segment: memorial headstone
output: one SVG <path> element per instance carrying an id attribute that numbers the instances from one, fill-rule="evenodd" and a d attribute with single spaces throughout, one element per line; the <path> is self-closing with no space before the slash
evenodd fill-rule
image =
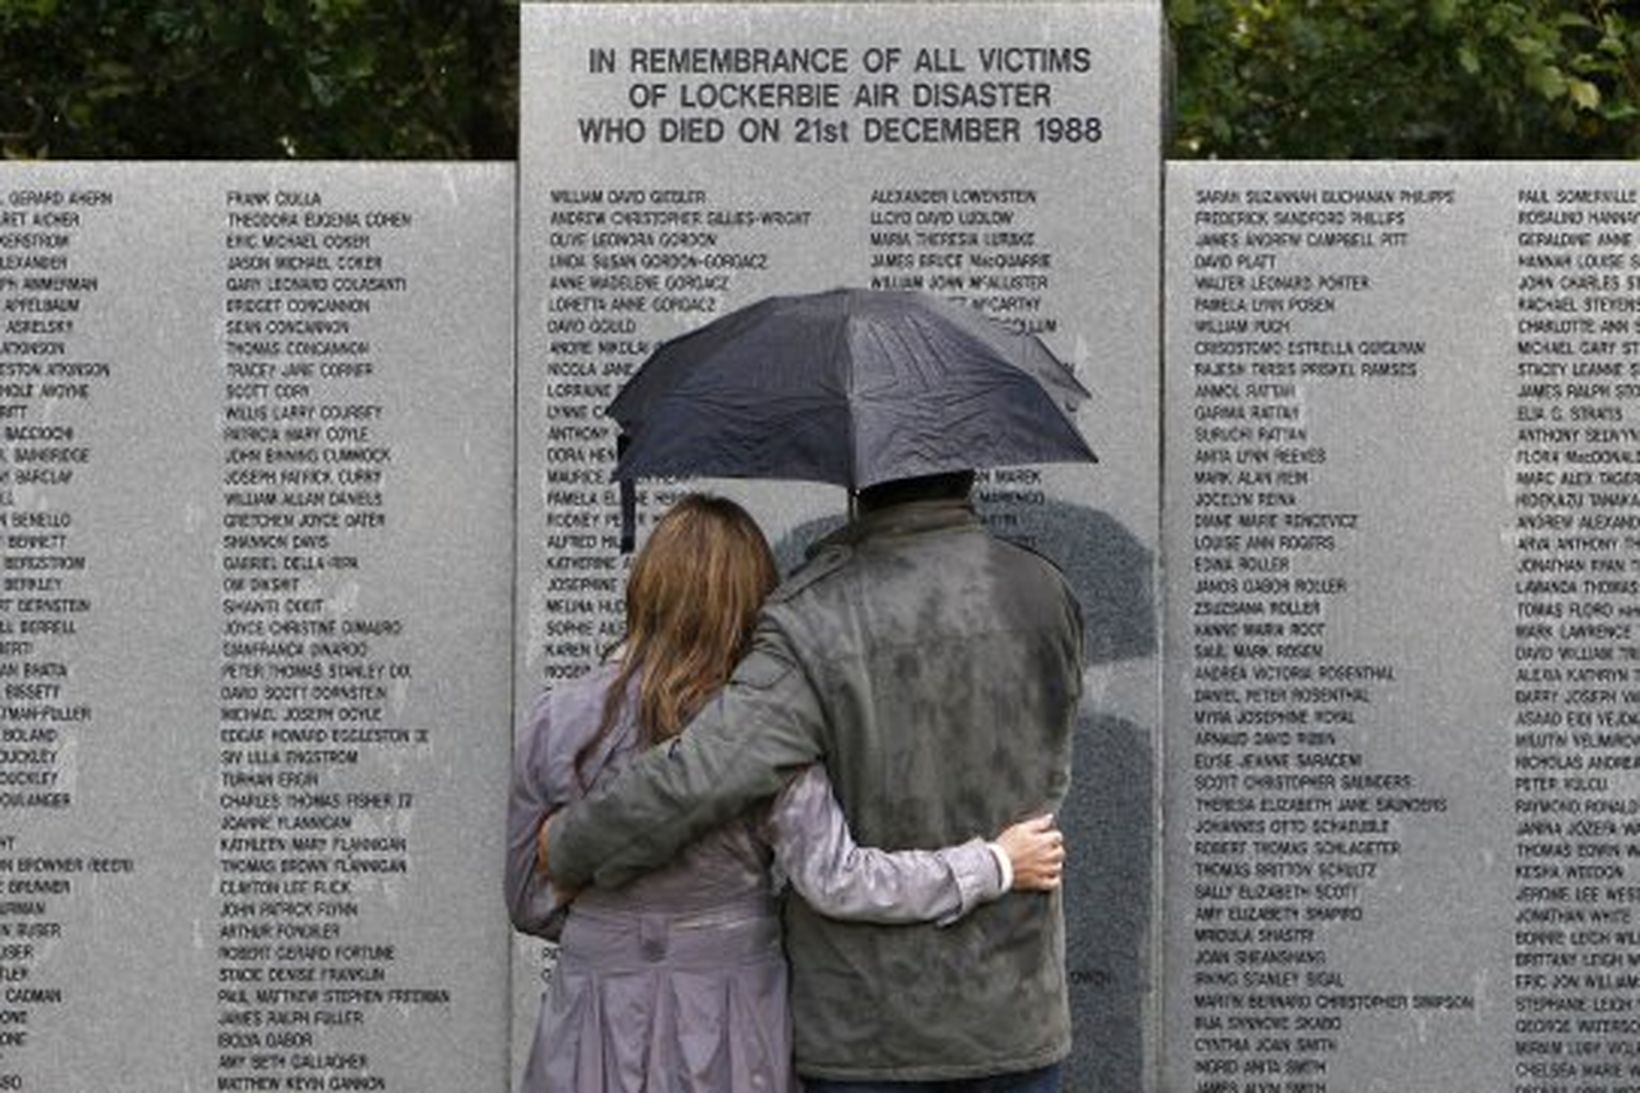
<path id="1" fill-rule="evenodd" d="M 586 671 L 621 634 L 623 573 L 612 426 L 603 409 L 654 345 L 765 296 L 852 287 L 920 290 L 961 300 L 1010 326 L 1039 334 L 1095 394 L 1079 421 L 1101 461 L 1097 467 L 999 468 L 982 476 L 979 503 L 998 532 L 1019 538 L 1062 563 L 1077 584 L 1089 623 L 1088 710 L 1078 735 L 1075 784 L 1061 820 L 1073 848 L 1065 895 L 1077 1044 L 1068 1087 L 1141 1089 L 1149 1083 L 1151 996 L 1158 667 L 1152 574 L 1157 549 L 1161 28 L 1156 3 L 813 5 L 524 5 L 521 47 L 518 580 L 515 706 L 523 711 L 541 690 Z M 833 487 L 714 481 L 710 487 L 746 502 L 789 561 L 801 558 L 800 544 L 844 518 L 845 496 Z M 551 948 L 521 941 L 515 970 L 515 1052 L 532 1031 Z M 640 540 L 644 524 L 693 483 L 640 483 Z"/>
<path id="2" fill-rule="evenodd" d="M 1417 1089 L 1614 1092 L 1640 1078 L 1635 874 L 1640 810 L 1634 680 L 1640 450 L 1635 441 L 1640 192 L 1623 164 L 1174 164 L 1168 199 L 1167 695 L 1166 1088 L 1204 1091 Z"/>
<path id="3" fill-rule="evenodd" d="M 507 754 L 510 555 L 512 170 L 506 165 L 10 164 L 0 196 L 0 897 L 0 1088 L 42 1091 L 462 1088 L 475 1065 L 504 1053 L 506 940 L 494 885 Z"/>

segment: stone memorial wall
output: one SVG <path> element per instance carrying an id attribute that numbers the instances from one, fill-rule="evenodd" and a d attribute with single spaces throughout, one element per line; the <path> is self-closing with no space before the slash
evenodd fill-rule
<path id="1" fill-rule="evenodd" d="M 524 711 L 540 690 L 585 671 L 621 633 L 625 560 L 618 551 L 619 501 L 610 479 L 616 433 L 602 409 L 653 347 L 764 296 L 851 287 L 920 290 L 961 300 L 1015 329 L 1037 333 L 1094 393 L 1079 422 L 1101 460 L 1098 466 L 999 469 L 982 476 L 978 500 L 993 527 L 1052 556 L 1070 572 L 1089 621 L 1088 706 L 1078 735 L 1076 781 L 1062 818 L 1075 854 L 1065 893 L 1078 1050 L 1071 1086 L 1140 1088 L 1155 1046 L 1147 1032 L 1156 860 L 1152 853 L 1158 670 L 1152 570 L 1157 552 L 1160 150 L 1160 13 L 1150 2 L 1082 5 L 525 5 L 521 57 L 517 710 Z M 844 519 L 843 491 L 781 482 L 640 483 L 639 530 L 685 489 L 701 484 L 747 503 L 789 570 L 802 559 L 802 546 Z M 552 955 L 534 941 L 519 943 L 514 996 L 515 1049 L 527 1043 Z"/>
<path id="2" fill-rule="evenodd" d="M 1640 446 L 1635 443 L 1640 198 L 1631 170 L 1614 164 L 1173 164 L 1169 170 L 1166 539 L 1168 582 L 1166 1011 L 1169 1034 L 1163 1088 L 1204 1091 L 1409 1089 L 1615 1092 L 1640 1079 L 1635 861 L 1639 851 L 1634 619 L 1640 611 L 1632 554 L 1640 542 Z"/>
<path id="3" fill-rule="evenodd" d="M 1056 559 L 1077 591 L 1089 628 L 1064 897 L 1077 1045 L 1066 1088 L 1261 1093 L 1418 1089 L 1598 1093 L 1640 1088 L 1640 713 L 1640 579 L 1640 192 L 1624 164 L 1173 163 L 1162 209 L 1160 13 L 1155 5 L 523 5 L 519 165 L 12 164 L 0 189 L 0 1090 L 504 1090 L 514 1085 L 554 953 L 508 932 L 499 889 L 510 727 L 539 693 L 587 670 L 620 635 L 625 571 L 608 400 L 655 346 L 761 297 L 850 286 L 943 294 L 1044 339 L 1094 394 L 1078 418 L 1100 464 L 988 470 L 978 500 L 992 528 Z M 637 534 L 684 490 L 706 486 L 747 504 L 789 569 L 846 511 L 842 490 L 781 482 L 641 482 Z"/>
<path id="4" fill-rule="evenodd" d="M 0 959 L 0 1089 L 455 1089 L 477 1061 L 503 1051 L 505 923 L 494 894 L 508 711 L 512 172 L 505 166 L 75 164 L 9 166 L 0 193 Z"/>

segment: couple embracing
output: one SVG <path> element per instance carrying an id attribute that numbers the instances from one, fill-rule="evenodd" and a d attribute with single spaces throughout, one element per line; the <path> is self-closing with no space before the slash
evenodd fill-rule
<path id="1" fill-rule="evenodd" d="M 562 943 L 524 1081 L 526 1090 L 583 1093 L 838 1093 L 930 1089 L 965 1093 L 1057 1090 L 1070 1039 L 1059 875 L 1064 851 L 1049 816 L 1066 794 L 1082 657 L 1079 609 L 1057 570 L 1042 558 L 990 536 L 971 507 L 969 471 L 887 482 L 859 491 L 855 520 L 812 550 L 809 562 L 778 587 L 765 539 L 742 510 L 723 500 L 689 496 L 659 522 L 630 571 L 625 641 L 609 663 L 542 699 L 518 740 L 509 817 L 508 901 L 515 926 Z"/>

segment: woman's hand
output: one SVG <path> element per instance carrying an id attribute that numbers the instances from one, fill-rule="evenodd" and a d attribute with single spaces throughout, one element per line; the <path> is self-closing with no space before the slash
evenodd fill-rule
<path id="1" fill-rule="evenodd" d="M 1063 835 L 1055 826 L 1053 814 L 1045 814 L 1012 825 L 1002 831 L 996 840 L 1008 856 L 1013 872 L 1012 891 L 1050 891 L 1059 888 L 1065 854 Z"/>

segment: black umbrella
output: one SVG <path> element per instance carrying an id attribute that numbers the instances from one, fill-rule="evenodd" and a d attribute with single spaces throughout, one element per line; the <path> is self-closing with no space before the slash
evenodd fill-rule
<path id="1" fill-rule="evenodd" d="M 766 298 L 659 346 L 625 385 L 607 410 L 621 426 L 620 457 L 613 477 L 627 483 L 639 477 L 700 475 L 821 481 L 858 489 L 885 481 L 985 466 L 1095 460 L 1070 416 L 1087 391 L 1037 337 L 1011 332 L 970 308 L 921 293 L 838 289 L 816 294 Z"/>

